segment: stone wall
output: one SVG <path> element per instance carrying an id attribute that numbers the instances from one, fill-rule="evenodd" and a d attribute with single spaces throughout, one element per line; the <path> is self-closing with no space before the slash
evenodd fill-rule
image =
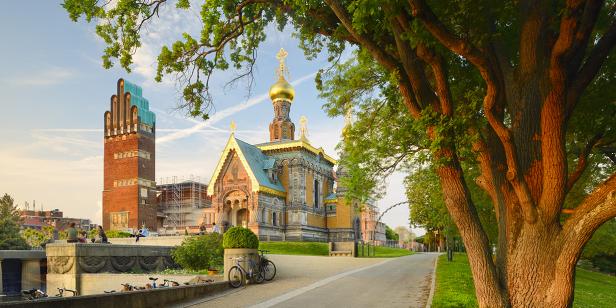
<path id="1" fill-rule="evenodd" d="M 170 255 L 170 250 L 174 247 L 164 246 L 143 246 L 108 244 L 48 244 L 46 250 L 48 268 L 47 281 L 47 290 L 54 290 L 61 288 L 68 288 L 82 293 L 84 289 L 82 274 L 91 273 L 106 273 L 149 272 L 158 271 L 168 268 L 178 268 Z"/>
<path id="2" fill-rule="evenodd" d="M 167 307 L 213 294 L 221 292 L 229 288 L 228 282 L 218 282 L 218 283 L 183 286 L 136 291 L 71 297 L 57 298 L 50 298 L 34 301 L 26 301 L 6 303 L 12 307 L 45 308 L 55 308 L 59 307 L 68 308 L 94 307 L 115 308 L 129 307 L 134 308 Z"/>

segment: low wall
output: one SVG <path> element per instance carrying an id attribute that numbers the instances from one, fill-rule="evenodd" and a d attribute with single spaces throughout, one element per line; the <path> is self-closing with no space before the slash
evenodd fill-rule
<path id="1" fill-rule="evenodd" d="M 165 278 L 179 283 L 182 285 L 187 282 L 192 282 L 199 276 L 203 282 L 208 279 L 216 281 L 222 281 L 222 276 L 192 275 L 171 275 L 149 274 L 125 274 L 103 273 L 98 273 L 96 274 L 81 274 L 81 291 L 80 295 L 100 294 L 112 290 L 119 291 L 122 289 L 122 285 L 127 283 L 134 286 L 142 287 L 151 282 L 148 277 L 154 277 L 158 278 L 157 283 L 159 285 L 163 283 Z M 57 289 L 49 289 L 49 294 L 55 296 Z"/>
<path id="2" fill-rule="evenodd" d="M 0 303 L 0 306 L 22 307 L 50 308 L 54 308 L 61 307 L 65 308 L 90 307 L 119 308 L 128 307 L 136 308 L 155 307 L 165 307 L 175 304 L 195 299 L 227 290 L 230 286 L 225 281 L 211 284 L 203 284 L 146 290 L 124 292 L 60 298 L 49 298 L 33 301 L 8 302 Z"/>
<path id="3" fill-rule="evenodd" d="M 45 275 L 46 271 L 45 264 L 45 251 L 39 250 L 0 250 L 0 293 L 7 295 L 18 294 L 21 290 L 34 288 L 41 289 L 45 289 Z"/>
<path id="4" fill-rule="evenodd" d="M 357 243 L 352 241 L 348 241 L 350 242 L 329 242 L 329 255 L 332 256 L 344 256 L 357 257 Z"/>
<path id="5" fill-rule="evenodd" d="M 180 245 L 187 236 L 182 235 L 180 236 L 158 236 L 146 237 L 140 238 L 138 242 L 135 241 L 135 238 L 108 238 L 109 242 L 113 244 L 133 245 L 160 246 L 176 246 Z"/>
<path id="6" fill-rule="evenodd" d="M 168 268 L 177 268 L 177 265 L 170 256 L 170 251 L 174 247 L 162 246 L 147 246 L 104 244 L 83 244 L 79 243 L 46 245 L 48 271 L 47 278 L 47 289 L 52 292 L 58 288 L 65 288 L 78 291 L 82 295 L 86 289 L 87 283 L 82 274 L 105 273 L 150 272 L 159 271 Z"/>

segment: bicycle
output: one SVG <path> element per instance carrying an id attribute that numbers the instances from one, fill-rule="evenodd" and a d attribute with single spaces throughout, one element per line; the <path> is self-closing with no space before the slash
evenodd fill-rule
<path id="1" fill-rule="evenodd" d="M 72 290 L 63 288 L 57 288 L 58 290 L 58 294 L 54 295 L 57 297 L 64 297 L 64 292 L 71 292 L 72 294 L 72 296 L 78 296 L 78 292 L 76 290 Z"/>
<path id="2" fill-rule="evenodd" d="M 273 280 L 276 274 L 276 265 L 264 255 L 270 252 L 267 250 L 259 250 L 260 256 L 260 262 L 261 270 L 264 274 L 264 279 L 265 281 L 269 281 Z"/>
<path id="3" fill-rule="evenodd" d="M 181 285 L 178 282 L 166 279 L 164 279 L 163 284 L 162 284 L 158 287 L 173 287 Z"/>
<path id="4" fill-rule="evenodd" d="M 22 295 L 23 298 L 27 300 L 35 300 L 48 297 L 48 295 L 44 292 L 38 289 L 34 288 L 35 289 L 23 290 L 21 291 Z"/>
<path id="5" fill-rule="evenodd" d="M 244 257 L 237 257 L 233 258 L 228 258 L 235 260 L 235 265 L 230 268 L 228 275 L 229 283 L 233 288 L 237 288 L 245 283 L 245 278 L 249 279 L 257 283 L 261 283 L 264 281 L 264 277 L 263 272 L 261 266 L 257 267 L 254 261 L 251 259 L 248 260 L 248 271 L 243 267 L 241 266 L 240 262 L 244 261 Z"/>

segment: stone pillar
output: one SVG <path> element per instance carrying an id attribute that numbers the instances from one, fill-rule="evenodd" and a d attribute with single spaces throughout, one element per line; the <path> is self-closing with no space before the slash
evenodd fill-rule
<path id="1" fill-rule="evenodd" d="M 24 290 L 36 288 L 37 289 L 42 289 L 43 287 L 42 285 L 41 268 L 40 260 L 36 259 L 32 260 L 22 260 L 22 275 L 21 288 Z"/>

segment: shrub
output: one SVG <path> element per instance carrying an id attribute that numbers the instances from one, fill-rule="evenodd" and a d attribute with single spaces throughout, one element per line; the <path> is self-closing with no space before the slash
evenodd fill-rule
<path id="1" fill-rule="evenodd" d="M 250 229 L 241 227 L 233 227 L 224 233 L 223 246 L 225 248 L 253 248 L 255 249 L 259 247 L 259 241 L 257 237 Z"/>
<path id="2" fill-rule="evenodd" d="M 223 262 L 223 257 L 222 236 L 217 233 L 214 233 L 205 235 L 189 237 L 184 240 L 181 245 L 175 248 L 170 252 L 175 262 L 179 264 L 182 268 L 192 270 L 200 270 L 219 267 Z"/>
<path id="3" fill-rule="evenodd" d="M 114 230 L 110 230 L 106 232 L 107 237 L 110 238 L 127 238 L 131 236 L 131 233 L 124 231 Z"/>

